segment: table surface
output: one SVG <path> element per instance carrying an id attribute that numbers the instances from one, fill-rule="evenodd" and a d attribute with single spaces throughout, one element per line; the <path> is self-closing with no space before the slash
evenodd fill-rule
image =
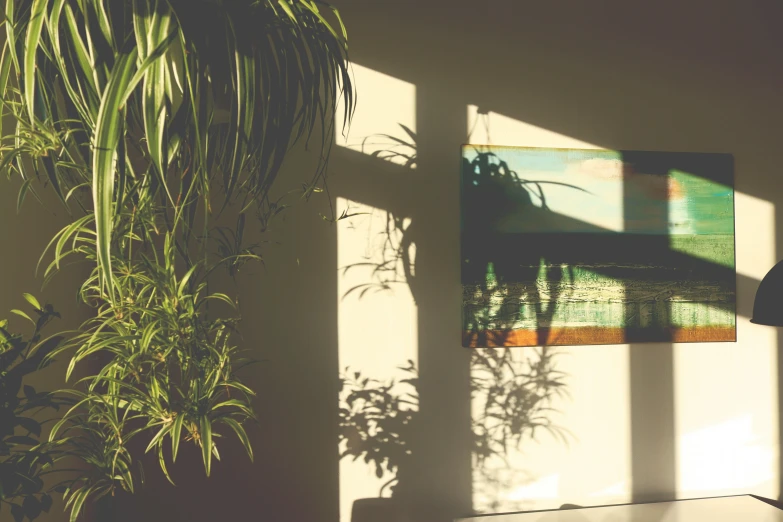
<path id="1" fill-rule="evenodd" d="M 783 522 L 783 511 L 748 495 L 738 496 L 688 500 L 643 504 L 635 504 L 612 506 L 498 515 L 458 519 L 456 522 L 706 522 Z"/>

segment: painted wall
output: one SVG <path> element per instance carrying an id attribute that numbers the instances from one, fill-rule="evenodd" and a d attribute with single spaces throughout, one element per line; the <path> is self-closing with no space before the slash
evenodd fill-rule
<path id="1" fill-rule="evenodd" d="M 556 508 L 565 502 L 585 505 L 743 493 L 779 496 L 778 339 L 774 329 L 749 324 L 755 287 L 776 259 L 776 244 L 782 238 L 776 205 L 781 195 L 777 177 L 781 74 L 773 65 L 782 43 L 768 23 L 780 10 L 770 2 L 664 3 L 490 2 L 479 6 L 432 2 L 410 11 L 399 5 L 369 6 L 348 1 L 344 10 L 352 35 L 360 104 L 352 131 L 335 163 L 334 191 L 353 209 L 374 209 L 338 230 L 338 265 L 360 262 L 369 249 L 377 260 L 384 259 L 375 239 L 387 213 L 408 219 L 408 240 L 415 244 L 415 276 L 411 285 L 394 285 L 381 292 L 347 296 L 339 305 L 339 365 L 371 369 L 385 379 L 401 375 L 393 369 L 414 353 L 421 371 L 420 396 L 422 440 L 415 440 L 417 501 L 431 506 L 431 513 L 452 515 L 472 509 L 484 512 Z M 466 455 L 471 447 L 468 414 L 475 429 L 482 410 L 476 399 L 468 409 L 468 377 L 481 369 L 458 345 L 459 298 L 454 287 L 459 275 L 458 145 L 464 143 L 501 145 L 718 152 L 735 154 L 738 297 L 738 342 L 725 344 L 645 344 L 555 349 L 555 369 L 564 372 L 566 395 L 554 402 L 551 423 L 568 431 L 565 442 L 544 432 L 480 466 Z M 353 499 L 377 493 L 379 483 L 368 465 L 341 461 L 341 520 L 347 521 Z M 400 157 L 377 152 L 362 138 L 387 133 L 409 142 L 403 123 L 416 133 L 418 160 L 414 170 L 400 165 Z M 362 281 L 356 270 L 337 281 L 343 293 Z M 405 343 L 398 337 L 409 330 L 411 309 L 415 309 L 418 330 Z M 563 210 L 568 218 L 592 222 L 582 208 Z M 516 350 L 518 358 L 536 358 L 540 350 Z M 380 342 L 366 343 L 368 330 Z"/>
<path id="2" fill-rule="evenodd" d="M 414 457 L 404 476 L 407 499 L 420 520 L 443 521 L 472 512 L 556 508 L 566 502 L 586 505 L 744 493 L 778 497 L 780 488 L 779 340 L 775 329 L 748 324 L 755 289 L 783 246 L 783 219 L 775 207 L 783 202 L 783 186 L 780 182 L 783 70 L 779 67 L 783 38 L 776 30 L 783 8 L 776 0 L 660 2 L 489 1 L 485 2 L 338 0 L 350 37 L 360 102 L 353 127 L 334 150 L 330 191 L 337 210 L 361 213 L 334 226 L 319 218 L 330 211 L 326 197 L 292 209 L 278 224 L 266 253 L 266 266 L 244 274 L 237 283 L 244 312 L 243 338 L 261 362 L 247 378 L 258 391 L 259 425 L 254 433 L 256 463 L 247 464 L 239 448 L 227 449 L 209 481 L 205 481 L 194 449 L 173 472 L 179 487 L 168 486 L 150 460 L 146 491 L 122 508 L 126 520 L 251 520 L 349 522 L 354 500 L 376 496 L 389 475 L 377 478 L 371 466 L 339 458 L 338 402 L 341 372 L 346 366 L 380 380 L 403 377 L 398 368 L 411 358 L 418 368 L 418 424 L 407 436 Z M 547 418 L 567 434 L 564 441 L 543 432 L 478 467 L 474 461 L 472 431 L 481 405 L 471 398 L 471 378 L 477 371 L 470 352 L 460 347 L 459 224 L 460 145 L 466 142 L 511 145 L 734 153 L 735 163 L 738 300 L 738 343 L 559 347 L 552 360 L 566 387 Z M 406 142 L 412 138 L 399 124 L 415 133 L 415 166 L 380 152 L 396 141 L 376 136 L 386 133 Z M 313 157 L 300 151 L 291 156 L 280 190 L 297 187 Z M 352 264 L 383 262 L 403 250 L 405 255 L 381 275 Z M 18 239 L 29 233 L 23 221 L 2 232 Z M 515 350 L 516 360 L 539 357 L 540 349 Z M 587 219 L 574 207 L 569 217 Z M 13 286 L 1 295 L 24 291 Z"/>

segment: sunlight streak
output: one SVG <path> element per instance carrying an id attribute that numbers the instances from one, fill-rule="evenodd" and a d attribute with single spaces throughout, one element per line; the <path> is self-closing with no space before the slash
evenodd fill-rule
<path id="1" fill-rule="evenodd" d="M 555 213 L 608 230 L 619 232 L 624 230 L 623 199 L 623 185 L 617 181 L 623 177 L 623 166 L 619 153 L 608 151 L 605 159 L 587 159 L 569 166 L 568 174 L 578 174 L 583 183 L 578 188 L 546 184 L 547 208 Z M 476 151 L 484 151 L 481 146 L 518 146 L 547 148 L 602 149 L 596 145 L 582 141 L 492 112 L 480 113 L 476 105 L 468 105 L 468 134 L 467 143 L 476 145 Z M 509 169 L 518 172 L 524 170 L 524 178 L 531 181 L 550 182 L 563 182 L 563 172 L 550 170 L 544 165 L 537 169 L 521 164 L 510 149 L 502 160 L 508 163 Z M 542 202 L 534 202 L 539 207 Z"/>
<path id="2" fill-rule="evenodd" d="M 474 465 L 474 508 L 480 512 L 551 509 L 567 502 L 591 504 L 621 503 L 630 501 L 631 468 L 630 463 L 630 400 L 628 372 L 629 357 L 627 345 L 597 346 L 586 347 L 557 347 L 552 369 L 564 373 L 565 393 L 553 400 L 548 417 L 552 424 L 567 432 L 563 440 L 544 431 L 523 438 L 518 448 L 510 447 L 505 455 L 495 455 L 480 467 Z M 466 143 L 482 145 L 560 148 L 603 149 L 598 145 L 589 143 L 490 111 L 480 111 L 476 105 L 468 105 L 467 112 L 469 134 Z M 582 203 L 563 197 L 567 204 L 560 204 L 556 193 L 546 199 L 553 212 L 612 231 L 621 232 L 624 228 L 621 183 L 603 183 L 597 178 L 590 188 L 600 193 L 600 200 L 611 202 L 616 212 L 585 212 L 585 206 L 593 203 L 587 195 Z M 510 348 L 519 359 L 535 358 L 536 348 Z M 474 425 L 483 407 L 482 396 L 474 393 L 473 408 Z M 545 179 L 552 173 L 542 172 L 530 176 L 526 170 L 525 178 Z M 589 176 L 594 165 L 586 163 L 582 167 Z M 618 177 L 624 175 L 618 160 L 615 172 Z M 475 378 L 477 370 L 475 363 L 471 371 Z"/>
<path id="3" fill-rule="evenodd" d="M 774 496 L 774 471 L 775 455 L 767 443 L 756 433 L 752 415 L 744 415 L 733 419 L 682 435 L 680 439 L 680 464 L 679 491 L 683 496 L 741 494 L 752 488 L 755 490 L 770 483 L 770 487 L 765 488 L 769 496 Z"/>
<path id="4" fill-rule="evenodd" d="M 354 379 L 354 372 L 360 372 L 359 381 L 367 378 L 384 383 L 394 380 L 398 383 L 392 389 L 392 393 L 401 395 L 415 393 L 415 388 L 398 382 L 410 376 L 398 368 L 405 366 L 409 360 L 416 364 L 418 356 L 417 308 L 407 285 L 398 246 L 410 220 L 400 220 L 400 228 L 396 228 L 385 211 L 338 198 L 337 203 L 338 215 L 345 210 L 356 215 L 338 223 L 338 333 L 340 368 L 350 379 Z M 342 522 L 349 522 L 353 503 L 360 498 L 378 497 L 384 484 L 395 476 L 386 470 L 378 478 L 375 466 L 365 463 L 363 457 L 356 460 L 350 457 L 340 460 L 340 506 Z M 383 496 L 389 496 L 389 487 L 383 489 Z M 346 441 L 340 444 L 340 451 L 344 452 Z"/>
<path id="5" fill-rule="evenodd" d="M 524 146 L 529 147 L 558 148 L 603 149 L 600 145 L 579 140 L 573 137 L 562 134 L 494 112 L 481 109 L 475 105 L 467 105 L 468 132 L 467 143 L 486 145 L 505 146 Z"/>
<path id="6" fill-rule="evenodd" d="M 739 317 L 738 327 L 745 349 L 740 349 L 733 343 L 704 343 L 675 345 L 675 392 L 677 440 L 678 495 L 682 498 L 693 496 L 712 496 L 750 493 L 777 498 L 779 485 L 778 468 L 778 424 L 776 331 L 750 324 L 747 318 Z"/>
<path id="7" fill-rule="evenodd" d="M 507 498 L 512 501 L 523 501 L 531 499 L 557 499 L 559 496 L 559 474 L 553 474 L 542 478 L 529 485 L 521 486 L 512 491 Z"/>
<path id="8" fill-rule="evenodd" d="M 496 455 L 480 467 L 474 465 L 474 508 L 479 512 L 554 509 L 565 502 L 589 505 L 630 502 L 630 400 L 628 374 L 628 350 L 626 345 L 596 346 L 586 347 L 556 347 L 555 370 L 563 373 L 566 385 L 565 394 L 552 402 L 552 411 L 545 413 L 554 425 L 563 429 L 565 438 L 561 439 L 545 431 L 523 438 L 519 447 L 510 447 L 504 455 Z M 535 348 L 510 348 L 521 359 L 534 358 Z M 481 397 L 475 396 L 473 407 L 474 423 L 482 407 Z"/>
<path id="9" fill-rule="evenodd" d="M 357 90 L 361 93 L 347 137 L 341 134 L 344 119 L 341 110 L 337 111 L 336 122 L 338 130 L 335 143 L 339 146 L 351 149 L 411 168 L 415 168 L 416 140 L 416 90 L 415 85 L 354 63 L 352 67 Z"/>
<path id="10" fill-rule="evenodd" d="M 736 269 L 738 274 L 760 281 L 778 260 L 775 253 L 775 204 L 735 190 L 736 236 Z"/>

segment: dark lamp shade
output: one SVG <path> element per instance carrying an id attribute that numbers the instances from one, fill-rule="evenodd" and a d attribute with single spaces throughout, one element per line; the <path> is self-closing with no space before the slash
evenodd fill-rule
<path id="1" fill-rule="evenodd" d="M 766 275 L 761 282 L 756 293 L 754 305 L 752 323 L 764 325 L 777 326 L 783 326 L 783 260 L 772 268 Z"/>

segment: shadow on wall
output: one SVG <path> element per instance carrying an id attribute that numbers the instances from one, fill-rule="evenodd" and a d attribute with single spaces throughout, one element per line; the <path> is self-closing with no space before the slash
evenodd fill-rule
<path id="1" fill-rule="evenodd" d="M 417 453 L 416 439 L 411 445 L 416 461 L 411 464 L 425 477 L 410 480 L 423 486 L 418 496 L 432 496 L 444 519 L 463 508 L 472 492 L 464 477 L 464 430 L 470 429 L 461 410 L 469 408 L 463 388 L 469 387 L 467 357 L 449 336 L 455 329 L 452 287 L 457 275 L 456 193 L 456 148 L 464 139 L 465 106 L 470 103 L 489 106 L 507 117 L 539 127 L 536 132 L 520 132 L 507 139 L 540 147 L 559 142 L 540 130 L 549 130 L 614 149 L 640 147 L 661 150 L 733 150 L 743 158 L 743 189 L 771 202 L 779 196 L 778 183 L 766 188 L 762 173 L 773 170 L 774 162 L 763 151 L 770 146 L 779 111 L 775 95 L 757 93 L 758 78 L 773 79 L 754 66 L 761 61 L 746 59 L 756 53 L 772 60 L 759 33 L 762 17 L 751 9 L 702 4 L 639 7 L 616 1 L 597 9 L 582 3 L 565 9 L 550 3 L 491 2 L 484 6 L 422 2 L 414 15 L 399 6 L 345 1 L 345 5 L 369 13 L 355 31 L 369 46 L 356 46 L 355 61 L 415 85 L 417 148 L 415 164 L 419 171 L 394 177 L 392 170 L 351 152 L 343 155 L 342 168 L 355 171 L 338 195 L 389 212 L 389 224 L 405 238 L 394 248 L 417 244 L 420 263 L 403 271 L 414 272 L 412 279 L 393 271 L 393 262 L 379 267 L 380 288 L 398 280 L 409 285 L 418 306 L 420 390 L 421 422 L 429 424 L 427 451 Z M 718 409 L 713 399 L 683 399 L 682 389 L 675 392 L 674 358 L 696 353 L 696 347 L 676 350 L 665 341 L 660 346 L 617 346 L 604 360 L 619 368 L 609 392 L 598 398 L 621 397 L 622 401 L 596 404 L 594 410 L 580 405 L 579 414 L 618 412 L 617 433 L 586 430 L 595 454 L 609 447 L 618 464 L 617 481 L 600 485 L 617 486 L 618 495 L 670 497 L 680 494 L 677 446 L 684 422 L 675 430 L 675 413 L 686 411 L 705 425 L 744 406 L 731 405 L 723 411 L 701 416 L 697 410 Z M 716 368 L 733 360 L 713 355 L 704 370 L 677 379 L 702 376 L 709 386 L 724 387 Z M 737 360 L 736 370 L 752 373 L 765 368 Z M 604 368 L 597 381 L 615 377 Z M 753 395 L 738 389 L 733 394 L 747 399 Z M 487 71 L 503 71 L 495 78 L 488 77 Z M 593 478 L 596 471 L 587 466 L 584 471 Z M 449 23 L 443 23 L 443 12 L 449 12 Z M 410 157 L 411 147 L 398 147 Z M 779 85 L 779 74 L 774 72 L 774 85 Z M 599 459 L 584 459 L 600 466 Z"/>
<path id="2" fill-rule="evenodd" d="M 489 511 L 500 509 L 500 501 L 492 496 L 536 479 L 508 460 L 510 454 L 545 433 L 567 444 L 570 434 L 553 420 L 553 401 L 566 395 L 566 375 L 556 369 L 558 350 L 546 346 L 548 328 L 540 329 L 539 348 L 502 348 L 520 318 L 520 304 L 528 300 L 535 305 L 534 319 L 546 325 L 554 315 L 563 278 L 569 269 L 548 263 L 540 248 L 531 248 L 514 263 L 504 262 L 504 248 L 493 248 L 483 241 L 480 229 L 471 238 L 470 250 L 477 273 L 466 270 L 462 276 L 476 282 L 463 323 L 471 326 L 471 335 L 500 348 L 472 349 L 470 357 L 470 398 L 472 406 L 471 445 L 474 479 Z M 382 484 L 377 497 L 354 500 L 351 522 L 415 521 L 415 476 L 420 460 L 415 448 L 417 438 L 438 436 L 420 431 L 419 378 L 415 361 L 398 368 L 406 378 L 383 381 L 348 366 L 341 377 L 340 411 L 340 458 L 363 461 L 372 468 L 377 478 L 392 477 Z M 542 184 L 520 179 L 495 153 L 476 150 L 475 158 L 463 162 L 463 191 L 470 191 L 473 205 L 464 212 L 468 222 L 482 226 L 502 218 L 505 213 L 530 205 L 532 211 L 547 212 Z M 415 278 L 415 222 L 388 211 L 377 254 L 360 263 L 354 263 L 342 268 L 343 275 L 352 270 L 369 270 L 369 280 L 348 289 L 341 298 L 363 298 L 372 293 L 393 291 L 393 285 L 408 284 L 415 301 L 417 289 Z M 416 168 L 416 134 L 400 123 L 412 143 L 387 135 L 368 138 L 394 142 L 392 148 L 373 152 L 371 156 Z M 548 288 L 514 284 L 520 280 L 535 281 L 542 269 Z M 544 203 L 543 207 L 534 206 L 530 190 Z M 491 331 L 493 339 L 486 339 L 485 331 Z"/>
<path id="3" fill-rule="evenodd" d="M 515 344 L 510 338 L 516 326 L 524 320 L 523 310 L 529 306 L 536 339 L 535 346 L 545 346 L 550 343 L 549 328 L 562 293 L 568 286 L 561 283 L 574 279 L 573 267 L 564 264 L 551 262 L 548 253 L 548 242 L 531 242 L 510 240 L 502 234 L 487 233 L 498 228 L 498 224 L 514 215 L 521 215 L 532 222 L 546 219 L 554 215 L 548 208 L 543 182 L 522 179 L 495 153 L 474 148 L 474 158 L 463 157 L 462 174 L 462 277 L 464 310 L 463 325 L 463 345 L 474 347 L 501 347 Z M 583 190 L 573 185 L 567 185 L 571 189 Z M 538 285 L 537 281 L 544 282 L 545 286 Z"/>
<path id="4" fill-rule="evenodd" d="M 472 147 L 471 158 L 463 157 L 461 189 L 464 206 L 462 216 L 462 264 L 464 347 L 498 347 L 514 345 L 510 337 L 523 319 L 523 309 L 529 307 L 536 338 L 535 347 L 551 344 L 549 325 L 554 317 L 558 302 L 574 279 L 573 266 L 567 264 L 562 246 L 553 248 L 553 239 L 544 237 L 541 241 L 509 240 L 507 235 L 487 233 L 498 228 L 498 224 L 509 219 L 523 219 L 531 222 L 568 220 L 549 210 L 545 188 L 549 183 L 584 192 L 582 188 L 571 184 L 523 179 L 499 156 L 488 148 Z M 388 211 L 379 262 L 354 263 L 342 268 L 342 275 L 353 269 L 371 269 L 370 281 L 351 287 L 342 298 L 357 292 L 360 298 L 371 292 L 391 290 L 391 285 L 400 283 L 409 285 L 415 300 L 417 292 L 412 252 L 415 248 L 415 236 L 418 223 Z M 403 163 L 404 168 L 415 169 L 417 160 L 416 134 L 403 124 L 399 124 L 412 141 L 408 141 L 389 135 L 369 136 L 362 141 L 362 153 L 368 141 L 378 139 L 383 143 L 392 142 L 392 148 L 376 150 L 369 155 L 387 161 Z M 579 247 L 565 246 L 566 254 L 581 249 Z"/>
<path id="5" fill-rule="evenodd" d="M 555 368 L 557 352 L 544 346 L 528 357 L 520 358 L 509 348 L 475 350 L 471 359 L 472 379 L 471 386 L 472 400 L 476 407 L 472 423 L 473 445 L 472 450 L 474 469 L 483 476 L 483 483 L 507 490 L 512 484 L 497 484 L 510 479 L 497 471 L 505 463 L 505 472 L 513 468 L 505 461 L 509 452 L 520 449 L 523 442 L 536 440 L 538 433 L 545 432 L 567 443 L 568 432 L 550 420 L 553 399 L 565 393 L 565 376 Z M 341 379 L 342 387 L 339 416 L 341 458 L 362 459 L 380 479 L 388 472 L 393 477 L 381 486 L 377 499 L 361 499 L 354 502 L 352 522 L 389 521 L 406 520 L 408 503 L 411 496 L 409 475 L 415 473 L 417 457 L 411 443 L 417 436 L 419 411 L 418 390 L 418 374 L 414 361 L 408 361 L 407 365 L 399 368 L 408 377 L 399 381 L 382 382 L 347 368 Z M 494 466 L 485 466 L 494 460 Z"/>
<path id="6" fill-rule="evenodd" d="M 523 348 L 474 349 L 470 358 L 472 419 L 473 499 L 481 498 L 482 511 L 511 510 L 508 498 L 493 501 L 491 490 L 507 492 L 534 481 L 520 469 L 520 459 L 502 471 L 517 471 L 515 476 L 485 465 L 489 459 L 505 461 L 510 449 L 518 449 L 523 440 L 534 439 L 536 430 L 547 430 L 567 442 L 566 431 L 550 419 L 552 400 L 565 392 L 565 376 L 555 368 L 557 352 L 547 345 L 562 344 L 551 328 L 559 303 L 586 299 L 574 295 L 576 266 L 612 281 L 619 291 L 616 301 L 623 307 L 622 339 L 649 342 L 651 333 L 660 342 L 670 341 L 669 332 L 674 329 L 673 315 L 667 309 L 673 296 L 679 297 L 666 277 L 676 271 L 680 278 L 721 282 L 717 308 L 734 314 L 734 270 L 671 248 L 669 232 L 669 173 L 678 170 L 731 187 L 732 179 L 724 158 L 705 163 L 703 157 L 686 153 L 617 152 L 618 162 L 624 166 L 617 184 L 623 189 L 619 215 L 624 225 L 622 232 L 605 229 L 550 210 L 546 184 L 561 185 L 560 189 L 588 192 L 582 187 L 557 182 L 522 179 L 492 147 L 468 146 L 462 161 L 462 234 L 463 346 L 513 347 L 512 336 L 524 322 L 535 334 L 535 344 L 542 347 L 527 359 Z M 340 415 L 342 458 L 362 459 L 374 468 L 379 479 L 389 472 L 393 477 L 380 488 L 379 497 L 390 491 L 392 499 L 360 500 L 354 506 L 354 522 L 374 519 L 402 521 L 409 479 L 418 463 L 414 447 L 419 411 L 418 377 L 414 361 L 399 369 L 410 375 L 399 382 L 413 389 L 399 392 L 393 381 L 384 382 L 346 367 Z M 416 221 L 387 210 L 379 261 L 368 260 L 343 267 L 342 274 L 358 269 L 370 270 L 370 279 L 349 289 L 341 298 L 390 291 L 396 283 L 409 285 L 414 300 L 419 301 L 415 269 Z M 373 138 L 394 142 L 393 149 L 373 151 L 370 156 L 415 168 L 417 161 L 416 133 L 400 124 L 412 142 L 384 134 Z M 527 234 L 524 238 L 502 230 L 510 221 L 518 234 L 520 222 L 546 223 L 545 229 L 578 231 L 571 235 Z M 653 400 L 672 407 L 671 383 L 660 382 Z M 656 330 L 640 326 L 638 317 L 642 305 L 650 305 Z M 673 444 L 675 434 L 665 416 L 655 432 Z M 650 281 L 639 283 L 639 271 L 634 268 L 653 266 L 640 275 Z M 658 347 L 662 357 L 671 359 L 671 348 Z M 632 383 L 638 400 L 649 400 L 639 396 L 639 383 Z M 660 465 L 664 473 L 673 473 L 673 469 Z M 385 516 L 375 512 L 383 506 Z M 651 190 L 660 196 L 650 199 Z M 438 437 L 430 432 L 419 436 Z"/>

